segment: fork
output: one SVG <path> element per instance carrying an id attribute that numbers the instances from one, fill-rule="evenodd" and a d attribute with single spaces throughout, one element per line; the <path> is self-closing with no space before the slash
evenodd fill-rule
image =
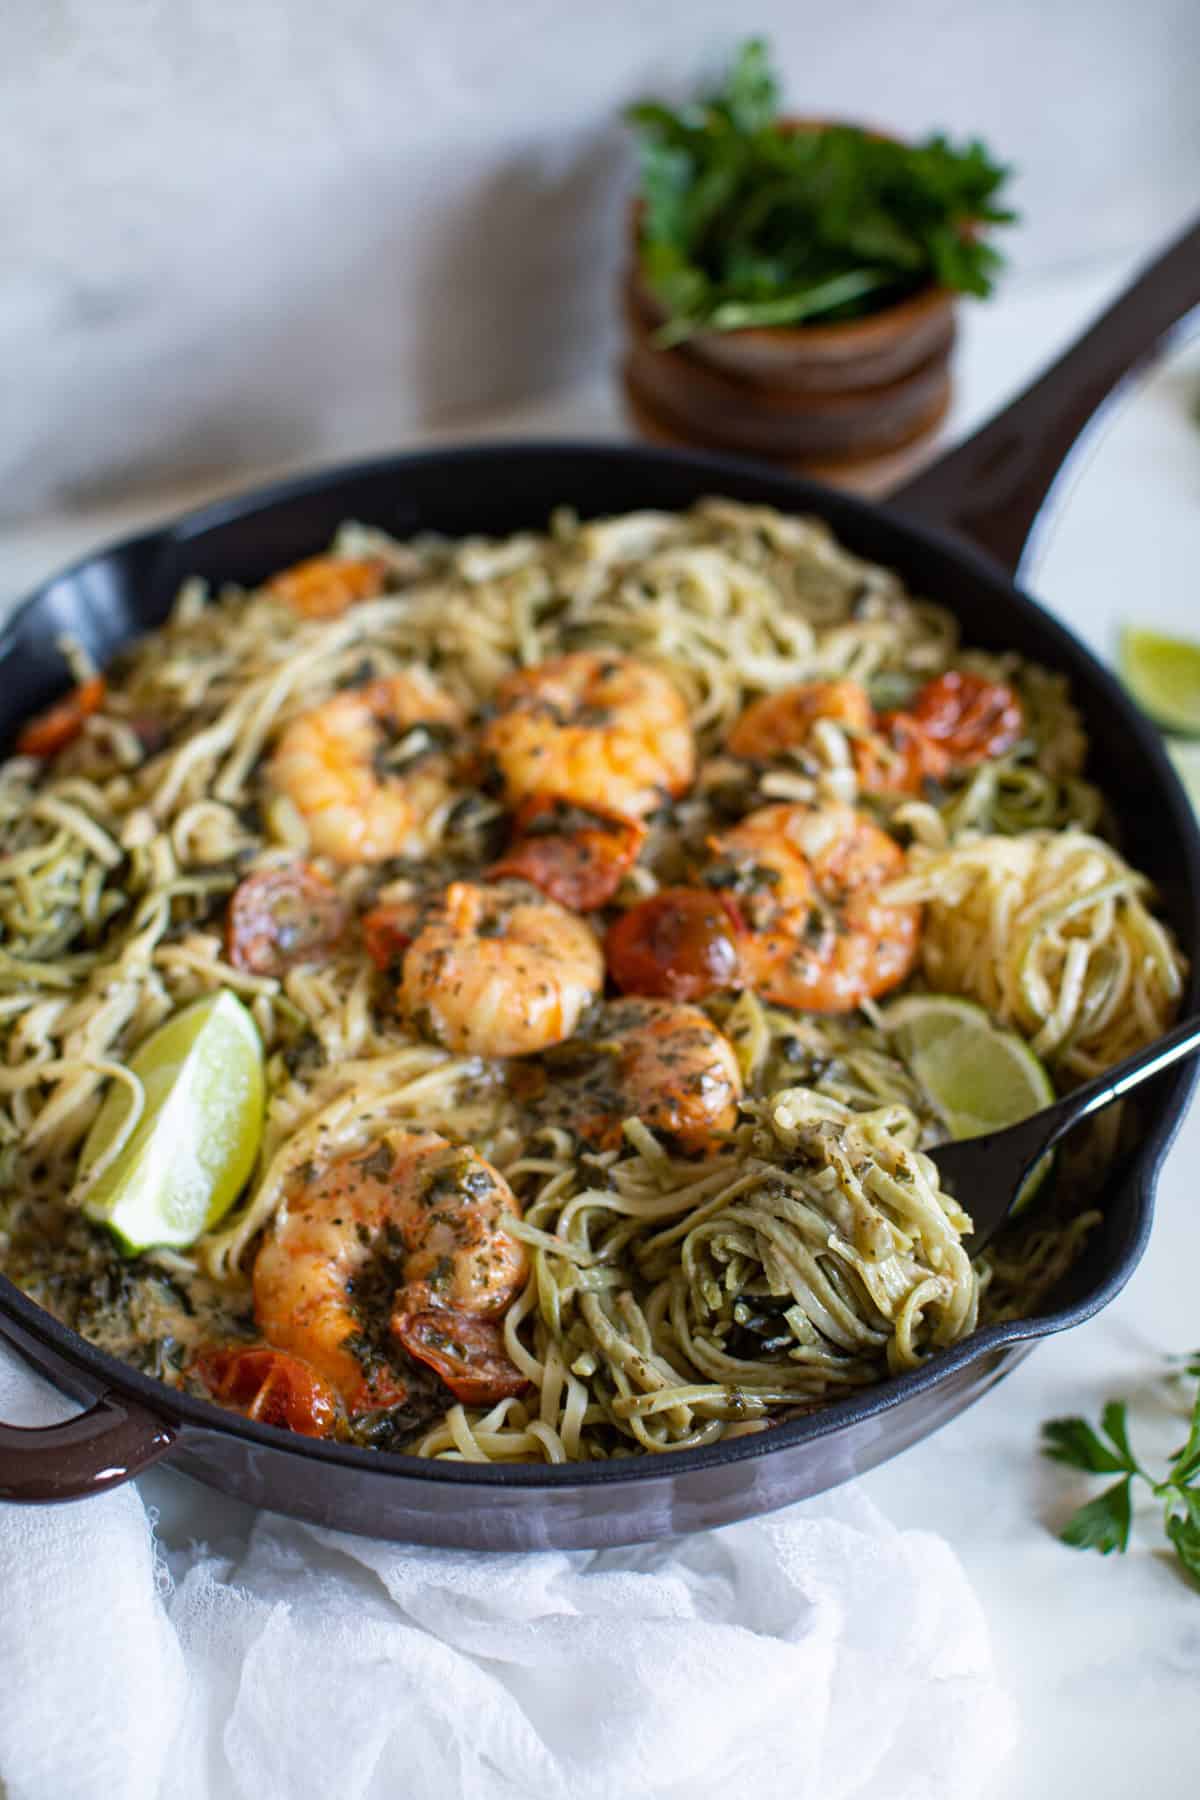
<path id="1" fill-rule="evenodd" d="M 926 1151 L 938 1168 L 941 1184 L 971 1216 L 974 1231 L 962 1241 L 972 1256 L 977 1255 L 1008 1219 L 1027 1177 L 1038 1161 L 1081 1121 L 1104 1108 L 1172 1064 L 1200 1049 L 1200 1016 L 1193 1016 L 1127 1059 L 1050 1106 L 1009 1127 L 979 1136 L 947 1143 Z"/>

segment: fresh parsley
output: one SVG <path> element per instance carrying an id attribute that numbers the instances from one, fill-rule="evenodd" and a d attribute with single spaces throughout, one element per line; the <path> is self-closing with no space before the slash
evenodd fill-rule
<path id="1" fill-rule="evenodd" d="M 1200 1587 L 1200 1430 L 1200 1351 L 1183 1360 L 1182 1374 L 1198 1382 L 1192 1401 L 1188 1437 L 1171 1456 L 1164 1478 L 1156 1480 L 1138 1460 L 1129 1441 L 1126 1402 L 1110 1401 L 1102 1410 L 1099 1431 L 1080 1417 L 1052 1420 L 1043 1427 L 1043 1452 L 1051 1459 L 1093 1475 L 1117 1475 L 1118 1479 L 1073 1514 L 1060 1534 L 1062 1541 L 1075 1548 L 1096 1550 L 1105 1555 L 1127 1550 L 1132 1523 L 1134 1482 L 1143 1482 L 1163 1506 L 1164 1531 L 1185 1571 Z"/>
<path id="2" fill-rule="evenodd" d="M 910 146 L 845 125 L 793 132 L 780 128 L 778 89 L 764 42 L 744 43 L 721 90 L 678 111 L 657 100 L 636 104 L 625 115 L 639 136 L 642 204 L 639 251 L 644 274 L 669 315 L 657 341 L 677 343 L 701 328 L 721 330 L 856 318 L 889 305 L 934 280 L 951 289 L 987 296 L 1002 259 L 973 227 L 1010 222 L 1016 216 L 997 202 L 1009 170 L 995 163 L 979 140 L 956 149 L 941 134 Z"/>

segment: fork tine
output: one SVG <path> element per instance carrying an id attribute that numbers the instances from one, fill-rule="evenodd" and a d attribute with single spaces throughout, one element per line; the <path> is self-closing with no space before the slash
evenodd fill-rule
<path id="1" fill-rule="evenodd" d="M 1044 1115 L 1036 1115 L 1031 1119 L 999 1132 L 946 1143 L 927 1152 L 938 1168 L 941 1184 L 971 1217 L 973 1230 L 964 1240 L 971 1254 L 976 1256 L 1006 1221 L 1031 1169 L 1044 1151 Z"/>

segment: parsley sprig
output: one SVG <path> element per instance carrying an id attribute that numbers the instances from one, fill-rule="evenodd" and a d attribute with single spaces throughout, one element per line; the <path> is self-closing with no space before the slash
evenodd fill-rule
<path id="1" fill-rule="evenodd" d="M 1171 1456 L 1164 1478 L 1156 1480 L 1136 1457 L 1129 1440 L 1126 1402 L 1112 1400 L 1102 1410 L 1099 1432 L 1082 1417 L 1052 1420 L 1043 1427 L 1043 1451 L 1051 1459 L 1093 1475 L 1117 1474 L 1117 1480 L 1073 1514 L 1059 1536 L 1073 1548 L 1097 1550 L 1104 1555 L 1127 1550 L 1132 1524 L 1134 1482 L 1143 1482 L 1163 1507 L 1164 1530 L 1183 1568 L 1200 1585 L 1200 1432 L 1200 1384 L 1193 1398 L 1187 1439 Z M 1182 1373 L 1200 1383 L 1200 1351 L 1184 1358 Z"/>
<path id="2" fill-rule="evenodd" d="M 676 343 L 698 330 L 838 321 L 877 311 L 934 280 L 950 288 L 986 296 L 1002 258 L 972 227 L 1014 218 L 997 200 L 1008 174 L 977 140 L 957 149 L 940 135 L 910 146 L 845 125 L 795 133 L 779 129 L 778 88 L 763 41 L 744 43 L 722 89 L 677 111 L 657 100 L 634 105 L 625 115 L 639 136 L 643 210 L 639 250 L 645 276 L 670 315 L 658 341 Z"/>

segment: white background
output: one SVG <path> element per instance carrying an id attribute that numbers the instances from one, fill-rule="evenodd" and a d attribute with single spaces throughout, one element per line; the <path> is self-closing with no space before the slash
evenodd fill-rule
<path id="1" fill-rule="evenodd" d="M 462 418 L 581 377 L 610 358 L 615 312 L 612 289 L 632 153 L 618 110 L 647 91 L 690 92 L 752 30 L 770 35 L 796 111 L 864 119 L 908 133 L 980 134 L 1021 172 L 1015 195 L 1025 221 L 1012 238 L 1014 269 L 1026 277 L 1139 246 L 1171 232 L 1195 202 L 1200 161 L 1200 5 L 1190 0 L 761 0 L 751 9 L 706 0 L 187 0 L 0 0 L 0 513 L 24 513 L 58 494 L 95 502 L 120 490 L 387 445 L 412 427 Z"/>

